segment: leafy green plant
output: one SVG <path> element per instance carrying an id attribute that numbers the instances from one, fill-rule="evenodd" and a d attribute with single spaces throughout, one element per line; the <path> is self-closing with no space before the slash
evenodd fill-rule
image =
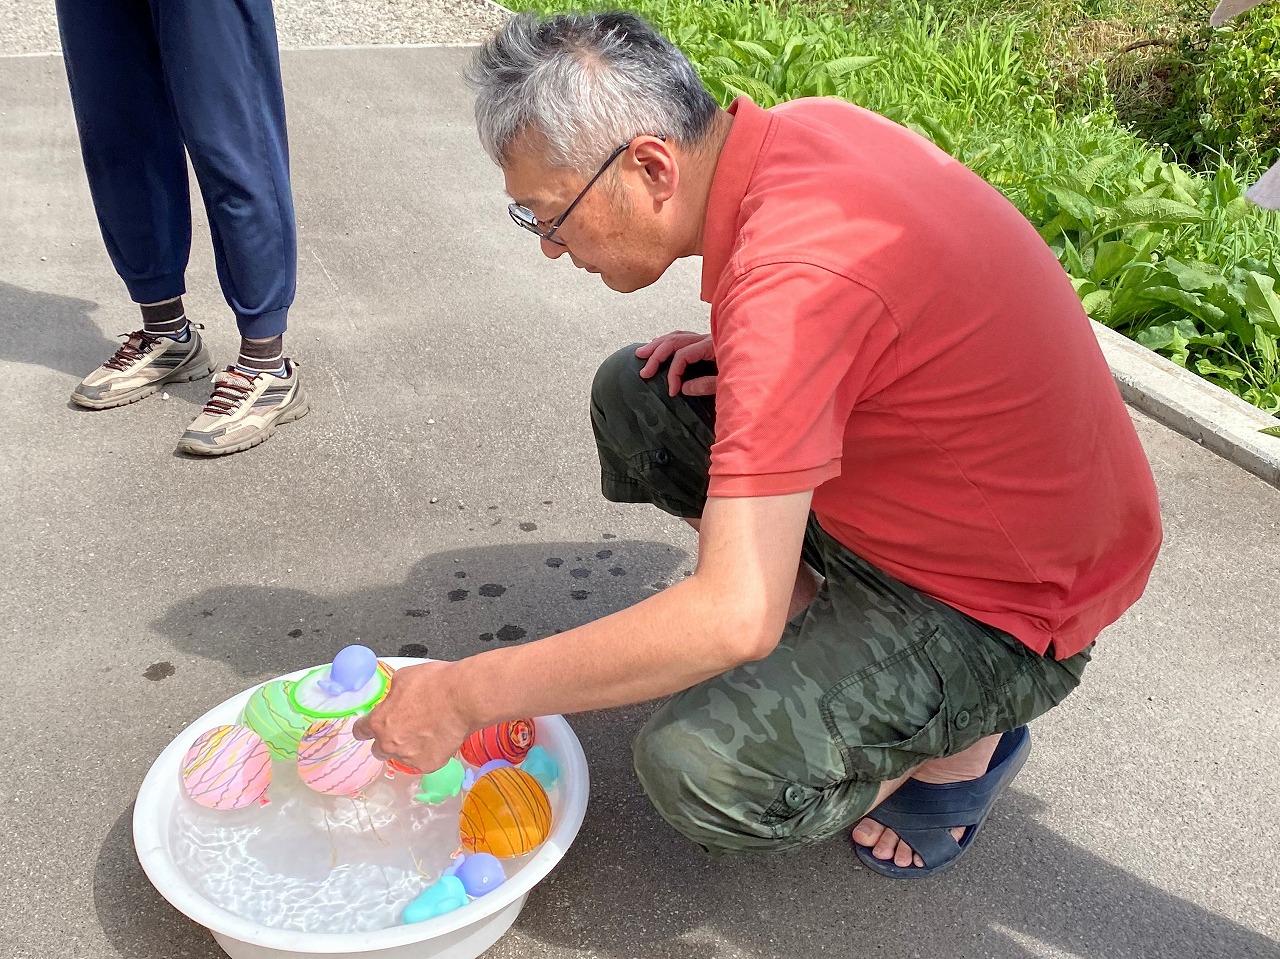
<path id="1" fill-rule="evenodd" d="M 1280 411 L 1280 365 L 1277 361 L 1277 343 L 1280 339 L 1280 297 L 1275 293 L 1280 274 L 1276 261 L 1245 258 L 1226 267 L 1170 255 L 1169 249 L 1187 246 L 1185 232 L 1208 223 L 1223 194 L 1187 172 L 1152 155 L 1138 171 L 1106 184 L 1107 171 L 1116 169 L 1114 157 L 1098 156 L 1070 174 L 1043 178 L 1028 189 L 1028 198 L 1042 225 L 1039 230 L 1070 274 L 1088 315 L 1270 412 Z M 1237 193 L 1227 204 L 1238 218 L 1250 215 L 1251 209 Z"/>
<path id="2" fill-rule="evenodd" d="M 1205 150 L 1220 154 L 1245 153 L 1255 160 L 1261 169 L 1280 158 L 1280 11 L 1270 5 L 1258 8 L 1220 28 L 1204 28 L 1208 35 L 1195 88 L 1202 108 L 1193 137 Z"/>
<path id="3" fill-rule="evenodd" d="M 1280 157 L 1280 8 L 1266 4 L 1216 29 L 1208 24 L 1209 5 L 1197 0 L 1184 0 L 1184 5 L 1159 39 L 1136 42 L 1134 51 L 1107 61 L 1103 86 L 1123 83 L 1119 76 L 1141 62 L 1142 82 L 1116 104 L 1120 118 L 1179 162 L 1209 172 L 1225 160 L 1244 175 L 1255 175 Z M 1095 72 L 1086 86 L 1096 95 L 1098 76 Z"/>
<path id="4" fill-rule="evenodd" d="M 865 68 L 879 60 L 874 56 L 844 56 L 832 58 L 823 55 L 823 37 L 814 34 L 784 38 L 752 40 L 717 38 L 718 51 L 699 62 L 700 72 L 709 90 L 723 102 L 745 95 L 765 108 L 797 97 L 838 95 L 846 79 L 855 71 Z"/>
<path id="5" fill-rule="evenodd" d="M 690 56 L 707 86 L 723 105 L 741 94 L 766 107 L 798 96 L 835 95 L 866 106 L 924 135 L 995 185 L 1027 216 L 1058 255 L 1091 316 L 1268 411 L 1280 413 L 1280 294 L 1280 218 L 1246 203 L 1241 177 L 1222 157 L 1201 174 L 1165 160 L 1159 147 L 1129 131 L 1116 115 L 1103 70 L 1092 70 L 1094 89 L 1076 97 L 1066 111 L 1044 33 L 1086 13 L 1084 0 L 955 0 L 943 10 L 920 0 L 891 5 L 798 0 L 629 0 L 626 6 L 647 17 Z M 1250 62 L 1231 55 L 1205 83 L 1227 118 L 1248 95 L 1222 79 L 1231 75 L 1245 81 Z M 558 0 L 517 0 L 522 7 L 548 12 L 569 7 Z M 1100 14 L 1140 0 L 1092 0 L 1090 7 Z"/>

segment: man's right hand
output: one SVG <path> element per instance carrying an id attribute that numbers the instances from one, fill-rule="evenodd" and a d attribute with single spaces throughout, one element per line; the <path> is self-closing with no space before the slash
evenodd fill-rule
<path id="1" fill-rule="evenodd" d="M 656 338 L 636 351 L 637 357 L 648 360 L 639 373 L 642 378 L 648 379 L 655 375 L 661 365 L 670 358 L 671 362 L 667 375 L 669 395 L 704 396 L 715 394 L 717 378 L 714 374 L 684 381 L 684 373 L 689 365 L 702 361 L 715 361 L 714 346 L 710 335 L 684 331 L 675 331 Z"/>

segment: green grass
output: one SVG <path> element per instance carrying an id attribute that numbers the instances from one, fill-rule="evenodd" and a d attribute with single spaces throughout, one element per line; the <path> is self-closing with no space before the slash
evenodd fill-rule
<path id="1" fill-rule="evenodd" d="M 1260 62 L 1241 37 L 1266 47 L 1267 24 L 1219 36 L 1198 26 L 1209 7 L 1171 7 L 1171 0 L 957 0 L 940 8 L 926 3 L 716 0 L 634 0 L 596 4 L 593 9 L 624 7 L 642 14 L 685 51 L 721 104 L 745 93 L 764 107 L 799 96 L 835 95 L 873 109 L 923 134 L 997 186 L 1036 226 L 1071 274 L 1088 314 L 1271 413 L 1280 413 L 1280 295 L 1280 218 L 1243 200 L 1245 180 L 1269 158 L 1262 134 L 1233 155 L 1224 137 L 1209 144 L 1204 126 L 1187 129 L 1183 148 L 1195 154 L 1196 168 L 1177 163 L 1168 120 L 1177 114 L 1160 97 L 1191 95 L 1157 68 L 1163 57 L 1193 58 L 1199 43 L 1232 43 L 1233 66 L 1195 68 L 1211 94 L 1209 75 L 1248 109 L 1266 107 L 1269 87 L 1256 85 L 1251 73 Z M 582 7 L 553 0 L 516 0 L 515 7 L 547 13 Z M 1213 119 L 1204 106 L 1194 122 L 1231 127 L 1226 115 Z M 1152 111 L 1144 130 L 1138 107 Z M 1214 108 L 1233 102 L 1223 94 Z"/>

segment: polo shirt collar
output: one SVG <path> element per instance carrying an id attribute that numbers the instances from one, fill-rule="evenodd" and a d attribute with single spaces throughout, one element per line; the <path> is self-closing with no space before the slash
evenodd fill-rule
<path id="1" fill-rule="evenodd" d="M 703 234 L 703 258 L 701 299 L 710 303 L 731 255 L 737 238 L 740 209 L 762 148 L 772 126 L 773 117 L 746 97 L 738 97 L 727 109 L 734 118 L 729 134 L 718 158 L 709 196 Z"/>

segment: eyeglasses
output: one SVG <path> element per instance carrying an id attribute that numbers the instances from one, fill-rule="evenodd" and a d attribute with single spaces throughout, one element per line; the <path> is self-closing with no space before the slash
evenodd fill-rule
<path id="1" fill-rule="evenodd" d="M 628 149 L 635 137 L 615 149 L 604 162 L 566 209 L 545 229 L 539 225 L 537 218 L 527 207 L 514 203 L 509 204 L 508 211 L 514 223 L 542 239 L 561 246 L 567 246 L 563 241 L 554 236 L 573 210 L 597 181 L 620 155 Z M 667 135 L 656 135 L 657 139 L 665 141 Z"/>

